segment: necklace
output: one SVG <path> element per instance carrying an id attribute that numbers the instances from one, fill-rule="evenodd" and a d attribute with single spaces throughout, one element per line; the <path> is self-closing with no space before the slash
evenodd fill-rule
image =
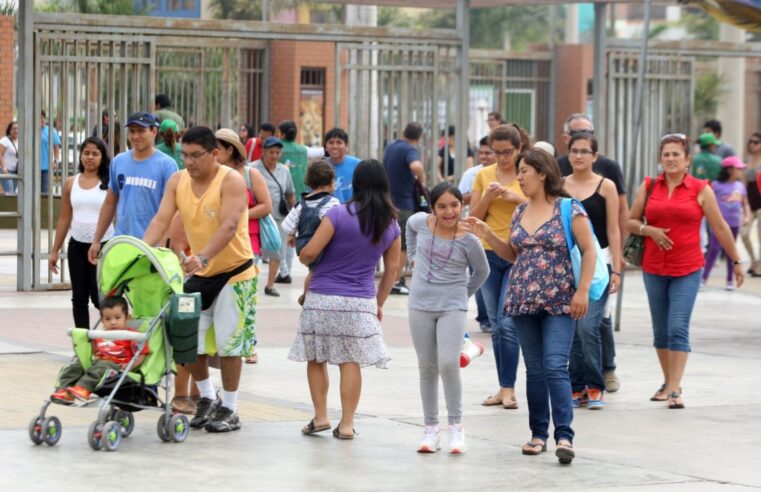
<path id="1" fill-rule="evenodd" d="M 434 223 L 434 228 L 431 241 L 429 255 L 429 270 L 426 282 L 430 284 L 432 276 L 434 269 L 439 270 L 445 269 L 449 262 L 453 253 L 453 251 L 457 233 L 457 228 L 455 228 L 455 231 L 451 240 L 449 250 L 446 258 L 443 263 L 437 267 L 434 262 L 435 233 L 438 222 L 437 218 Z"/>

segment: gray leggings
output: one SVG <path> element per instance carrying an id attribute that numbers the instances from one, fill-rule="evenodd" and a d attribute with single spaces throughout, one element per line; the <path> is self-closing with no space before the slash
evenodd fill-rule
<path id="1" fill-rule="evenodd" d="M 418 358 L 420 381 L 420 389 L 423 406 L 425 425 L 438 425 L 438 380 L 441 375 L 448 414 L 449 425 L 460 424 L 462 413 L 462 388 L 459 363 L 466 321 L 466 311 L 431 312 L 409 309 L 409 317 L 412 339 Z"/>

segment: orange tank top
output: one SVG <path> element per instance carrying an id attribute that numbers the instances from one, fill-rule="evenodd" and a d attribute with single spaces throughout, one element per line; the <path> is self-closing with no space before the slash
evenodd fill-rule
<path id="1" fill-rule="evenodd" d="M 221 165 L 208 187 L 200 197 L 196 196 L 191 186 L 192 179 L 186 170 L 180 171 L 180 177 L 176 192 L 176 202 L 191 250 L 195 255 L 205 247 L 221 225 L 221 186 L 226 175 L 233 170 Z M 196 274 L 203 277 L 208 277 L 232 270 L 253 258 L 248 231 L 248 208 L 243 206 L 235 234 L 224 248 L 217 255 L 210 259 L 208 265 Z M 237 282 L 253 278 L 257 275 L 256 265 L 230 279 L 228 283 Z M 239 199 L 246 206 L 246 195 L 242 194 Z"/>

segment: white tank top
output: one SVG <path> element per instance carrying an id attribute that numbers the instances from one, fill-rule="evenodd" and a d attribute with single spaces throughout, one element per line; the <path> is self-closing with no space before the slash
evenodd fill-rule
<path id="1" fill-rule="evenodd" d="M 81 188 L 79 184 L 80 173 L 74 177 L 71 193 L 72 214 L 71 231 L 71 237 L 78 242 L 87 243 L 92 242 L 97 225 L 100 210 L 107 194 L 107 190 L 100 189 L 100 182 L 92 188 L 88 189 Z M 103 238 L 103 241 L 109 240 L 113 236 L 114 230 L 113 225 L 110 225 Z"/>

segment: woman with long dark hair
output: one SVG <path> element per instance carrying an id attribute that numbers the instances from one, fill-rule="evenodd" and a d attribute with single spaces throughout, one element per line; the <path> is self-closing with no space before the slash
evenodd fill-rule
<path id="1" fill-rule="evenodd" d="M 342 418 L 332 434 L 338 439 L 354 439 L 354 416 L 359 402 L 361 386 L 361 367 L 371 365 L 384 368 L 389 359 L 381 329 L 382 309 L 396 278 L 401 246 L 400 231 L 389 192 L 389 183 L 383 165 L 376 160 L 365 160 L 358 164 L 353 177 L 353 198 L 347 203 L 329 210 L 312 238 L 301 251 L 298 259 L 308 266 L 322 253 L 322 259 L 314 269 L 305 300 L 298 333 L 288 357 L 296 361 L 307 361 L 307 376 L 314 408 L 314 418 L 301 430 L 305 435 L 330 429 L 327 404 L 328 382 L 327 363 L 339 365 L 341 378 Z M 374 281 L 375 267 L 382 256 L 385 271 L 376 292 Z"/>
<path id="2" fill-rule="evenodd" d="M 88 251 L 92 243 L 100 211 L 108 189 L 110 158 L 105 142 L 96 137 L 89 137 L 82 143 L 80 150 L 79 173 L 68 178 L 65 183 L 61 200 L 61 205 L 54 242 L 49 256 L 49 269 L 58 274 L 59 252 L 68 233 L 71 232 L 67 250 L 68 265 L 72 288 L 72 302 L 75 327 L 90 328 L 89 317 L 88 299 L 92 301 L 95 308 L 99 307 L 96 267 L 88 261 Z M 114 233 L 112 224 L 103 237 L 103 243 L 110 239 Z"/>

